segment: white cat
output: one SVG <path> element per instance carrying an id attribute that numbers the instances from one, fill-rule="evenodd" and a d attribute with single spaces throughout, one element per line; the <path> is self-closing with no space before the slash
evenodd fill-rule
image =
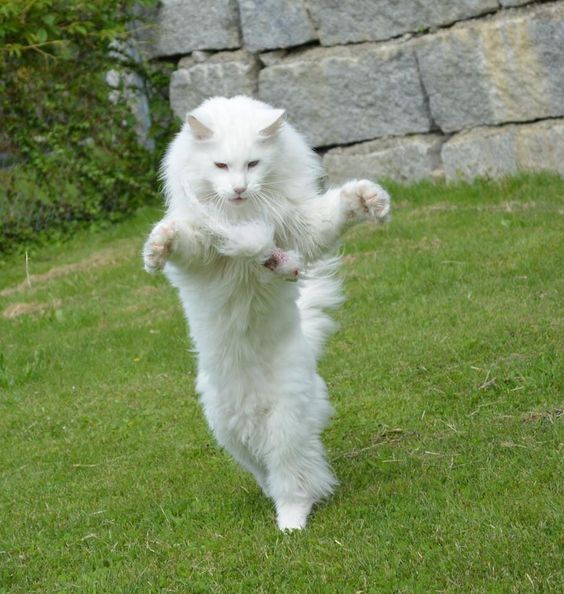
<path id="1" fill-rule="evenodd" d="M 372 181 L 353 181 L 320 195 L 317 187 L 321 172 L 319 160 L 300 134 L 285 121 L 284 111 L 244 96 L 209 99 L 188 116 L 185 125 L 171 144 L 163 163 L 167 209 L 165 217 L 155 226 L 144 247 L 145 270 L 152 272 L 162 269 L 179 292 L 198 357 L 197 387 L 207 420 L 218 442 L 245 468 L 253 474 L 264 493 L 274 501 L 280 530 L 303 529 L 313 504 L 331 493 L 336 481 L 325 458 L 320 436 L 332 412 L 324 382 L 316 371 L 316 361 L 334 324 L 323 310 L 336 307 L 342 302 L 339 280 L 334 276 L 340 259 L 327 256 L 347 223 L 367 219 L 383 221 L 389 217 L 390 199 L 386 191 Z"/>

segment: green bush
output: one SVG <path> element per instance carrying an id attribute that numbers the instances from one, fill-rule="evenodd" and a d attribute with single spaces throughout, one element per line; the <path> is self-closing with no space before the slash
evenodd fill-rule
<path id="1" fill-rule="evenodd" d="M 155 174 L 158 151 L 151 153 L 139 145 L 135 135 L 133 118 L 126 104 L 113 104 L 109 99 L 110 89 L 105 80 L 107 70 L 118 67 L 141 69 L 150 95 L 158 102 L 161 98 L 162 75 L 151 66 L 131 63 L 126 56 L 116 56 L 112 42 L 127 40 L 133 5 L 140 5 L 137 0 L 4 0 L 0 6 L 0 119 L 3 123 L 0 135 L 0 152 L 7 153 L 16 164 L 0 171 L 0 251 L 8 251 L 47 232 L 68 231 L 78 224 L 106 217 L 115 218 L 154 198 L 156 191 Z"/>

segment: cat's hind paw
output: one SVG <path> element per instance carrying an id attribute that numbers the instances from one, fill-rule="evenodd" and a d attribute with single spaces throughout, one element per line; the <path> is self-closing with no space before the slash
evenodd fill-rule
<path id="1" fill-rule="evenodd" d="M 178 230 L 175 221 L 170 220 L 166 221 L 162 221 L 155 226 L 144 245 L 143 254 L 144 267 L 147 272 L 153 274 L 163 269 L 173 250 Z"/>
<path id="2" fill-rule="evenodd" d="M 304 502 L 286 503 L 277 503 L 277 524 L 279 529 L 286 532 L 291 532 L 297 530 L 301 530 L 306 527 L 307 519 L 312 506 L 312 501 L 302 501 Z"/>
<path id="3" fill-rule="evenodd" d="M 291 250 L 285 251 L 279 248 L 274 248 L 268 258 L 263 263 L 263 265 L 274 273 L 289 281 L 297 281 L 303 266 L 301 258 L 298 253 Z"/>
<path id="4" fill-rule="evenodd" d="M 346 203 L 348 214 L 354 218 L 366 218 L 382 222 L 386 222 L 390 220 L 391 216 L 391 199 L 387 191 L 378 184 L 368 180 L 355 180 L 345 184 L 341 190 L 341 194 Z"/>

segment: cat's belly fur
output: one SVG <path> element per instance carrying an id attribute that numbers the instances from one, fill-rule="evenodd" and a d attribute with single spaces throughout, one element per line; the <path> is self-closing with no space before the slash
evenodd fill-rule
<path id="1" fill-rule="evenodd" d="M 198 378 L 197 385 L 206 417 L 219 442 L 223 445 L 235 442 L 242 444 L 259 459 L 264 451 L 271 447 L 271 437 L 276 431 L 273 425 L 283 418 L 315 433 L 319 432 L 331 413 L 323 381 L 316 375 L 314 355 L 301 330 L 300 316 L 296 303 L 298 287 L 259 270 L 259 275 L 247 274 L 215 277 L 212 273 L 191 275 L 182 271 L 167 271 L 169 278 L 178 289 L 198 355 Z"/>

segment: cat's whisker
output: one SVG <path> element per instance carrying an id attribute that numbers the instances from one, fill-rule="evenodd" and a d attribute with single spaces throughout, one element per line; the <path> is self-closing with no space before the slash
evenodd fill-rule
<path id="1" fill-rule="evenodd" d="M 256 192 L 254 195 L 258 200 L 263 207 L 265 207 L 268 212 L 274 220 L 275 224 L 280 228 L 283 228 L 284 224 L 284 218 L 277 208 L 275 207 L 274 202 L 275 198 L 271 195 L 265 194 L 267 193 L 260 191 L 262 192 Z"/>
<path id="2" fill-rule="evenodd" d="M 288 184 L 287 180 L 283 180 L 282 179 L 278 180 L 264 180 L 261 182 L 261 186 L 273 186 L 278 185 L 283 186 Z"/>

